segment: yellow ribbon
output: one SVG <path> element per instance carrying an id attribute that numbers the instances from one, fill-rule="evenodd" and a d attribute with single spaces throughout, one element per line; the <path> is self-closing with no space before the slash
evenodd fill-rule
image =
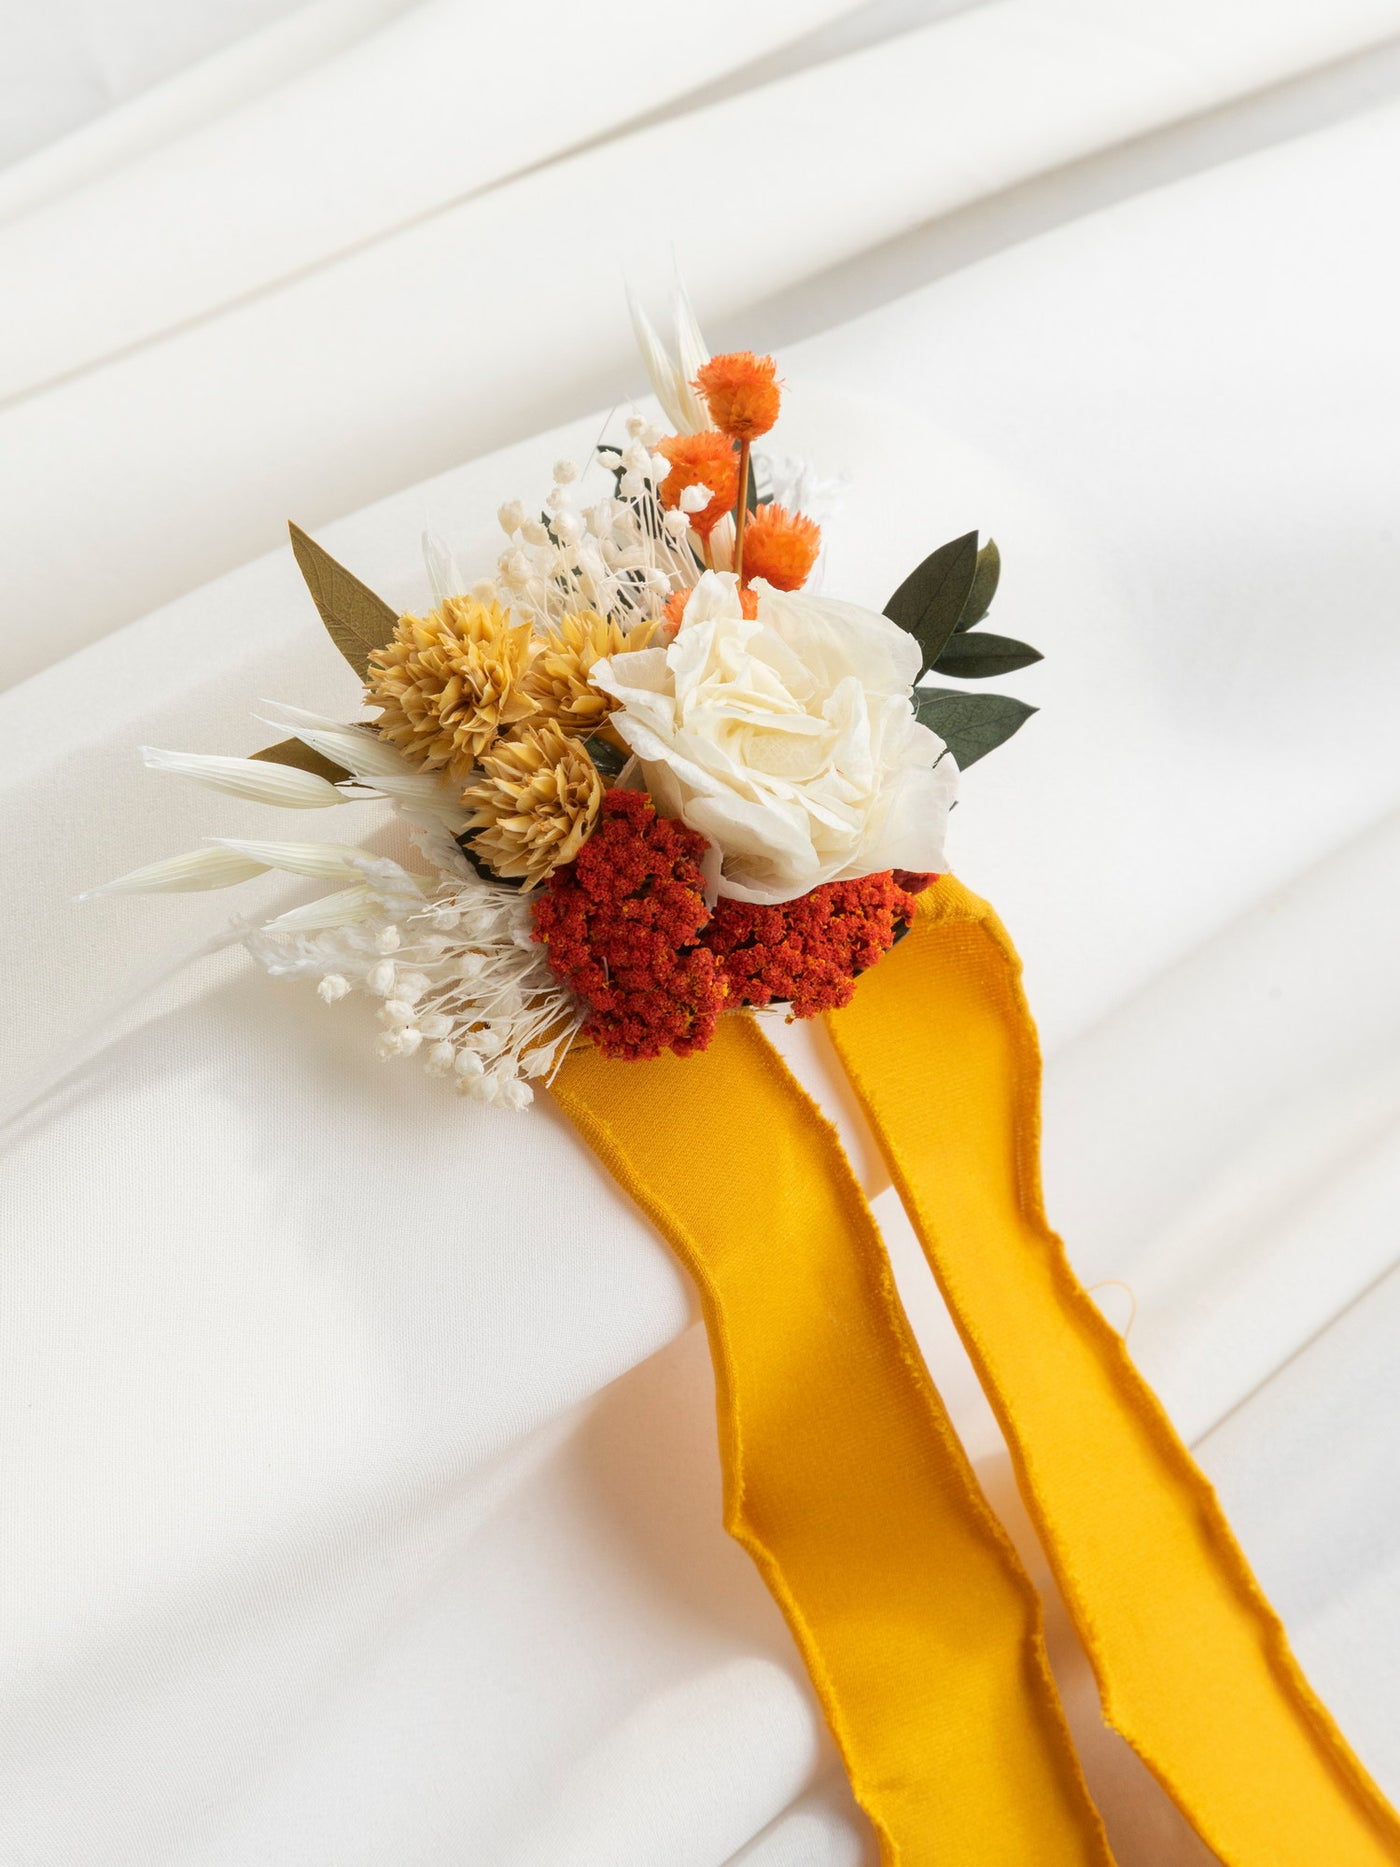
<path id="1" fill-rule="evenodd" d="M 1111 1860 L 1050 1681 L 1037 1596 L 975 1480 L 910 1334 L 878 1233 L 836 1137 L 748 1018 L 726 1017 L 710 1050 L 685 1061 L 607 1062 L 592 1048 L 572 1052 L 553 1083 L 555 1097 L 600 1158 L 673 1247 L 699 1287 L 716 1375 L 727 1529 L 748 1550 L 787 1619 L 888 1867 L 981 1862 L 1058 1867 Z"/>
<path id="2" fill-rule="evenodd" d="M 1111 1328 L 1078 1282 L 1043 1212 L 1039 1179 L 1039 1050 L 1010 940 L 989 907 L 948 877 L 926 895 L 916 931 L 862 982 L 853 1005 L 827 1022 L 850 1079 L 876 1131 L 904 1203 L 1010 1448 L 1021 1490 L 1095 1671 L 1107 1718 L 1142 1757 L 1207 1844 L 1230 1867 L 1369 1867 L 1400 1861 L 1400 1823 L 1307 1683 L 1210 1487 Z"/>
<path id="3" fill-rule="evenodd" d="M 677 1252 L 699 1289 L 716 1373 L 726 1526 L 750 1553 L 789 1622 L 887 1867 L 1045 1867 L 1111 1860 L 1050 1679 L 1036 1593 L 982 1495 L 909 1331 L 874 1222 L 833 1132 L 748 1018 L 726 1017 L 708 1052 L 687 1060 L 610 1064 L 591 1048 L 572 1052 L 554 1083 L 555 1096 L 591 1147 Z M 1400 1826 L 1300 1673 L 1211 1492 L 1113 1333 L 1077 1282 L 1043 1217 L 1038 1186 L 1038 1053 L 1009 941 L 986 906 L 948 877 L 926 896 L 918 926 L 828 1024 L 1013 1453 L 1022 1490 L 1098 1678 L 1107 1713 L 1227 1867 L 1363 1867 L 1400 1861 Z"/>

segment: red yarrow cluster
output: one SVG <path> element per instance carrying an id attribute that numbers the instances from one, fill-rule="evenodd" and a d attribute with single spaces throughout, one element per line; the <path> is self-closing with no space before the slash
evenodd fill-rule
<path id="1" fill-rule="evenodd" d="M 682 824 L 658 816 L 648 796 L 614 788 L 605 793 L 597 826 L 574 860 L 556 870 L 533 907 L 534 938 L 546 944 L 552 969 L 590 1009 L 582 1030 L 608 1057 L 633 1060 L 653 1058 L 668 1050 L 683 1057 L 708 1047 L 727 999 L 726 982 L 715 956 L 699 939 L 710 918 L 699 863 L 707 845 L 705 839 Z"/>
<path id="2" fill-rule="evenodd" d="M 776 1002 L 789 1002 L 794 1016 L 805 1018 L 849 1004 L 859 974 L 873 966 L 892 947 L 900 925 L 911 920 L 916 910 L 913 895 L 900 886 L 891 872 L 882 872 L 854 880 L 820 886 L 801 898 L 771 906 L 721 899 L 704 934 L 705 945 L 720 959 L 733 1002 L 761 1006 Z"/>
<path id="3" fill-rule="evenodd" d="M 670 1051 L 683 1058 L 708 1047 L 725 1006 L 789 1004 L 794 1016 L 808 1018 L 850 1003 L 858 976 L 884 956 L 917 909 L 914 897 L 938 877 L 895 870 L 822 886 L 797 899 L 772 906 L 721 899 L 712 914 L 704 900 L 701 864 L 706 840 L 681 823 L 658 816 L 648 796 L 613 788 L 603 798 L 598 825 L 574 861 L 557 869 L 533 906 L 534 938 L 546 944 L 552 969 L 589 1009 L 583 1030 L 609 1058 L 640 1060 Z"/>

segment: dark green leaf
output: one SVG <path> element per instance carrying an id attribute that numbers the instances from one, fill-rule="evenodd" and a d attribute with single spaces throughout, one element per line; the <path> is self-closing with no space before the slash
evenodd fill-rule
<path id="1" fill-rule="evenodd" d="M 885 605 L 884 614 L 915 637 L 923 651 L 923 671 L 933 665 L 954 631 L 972 590 L 978 565 L 977 532 L 971 532 L 936 549 L 900 586 Z"/>
<path id="2" fill-rule="evenodd" d="M 977 566 L 971 589 L 956 626 L 956 631 L 960 633 L 973 627 L 987 615 L 998 587 L 1001 564 L 999 550 L 994 540 L 990 540 L 978 553 Z"/>
<path id="3" fill-rule="evenodd" d="M 915 690 L 914 703 L 917 717 L 945 741 L 962 771 L 1008 739 L 1038 709 L 1008 696 L 973 694 L 957 690 L 931 688 Z"/>
<path id="4" fill-rule="evenodd" d="M 338 649 L 362 681 L 366 678 L 370 651 L 386 646 L 393 636 L 399 619 L 395 611 L 336 561 L 295 524 L 288 525 L 295 559 L 327 630 Z"/>
<path id="5" fill-rule="evenodd" d="M 342 783 L 352 779 L 352 773 L 294 737 L 250 755 L 253 759 L 280 764 L 313 773 L 333 783 Z"/>
<path id="6" fill-rule="evenodd" d="M 606 739 L 595 735 L 584 742 L 583 750 L 589 755 L 598 771 L 605 779 L 619 776 L 629 755 L 621 751 Z"/>
<path id="7" fill-rule="evenodd" d="M 454 840 L 468 864 L 478 876 L 507 889 L 518 891 L 524 887 L 524 878 L 510 878 L 499 875 L 474 848 L 470 839 L 475 832 L 468 832 L 456 836 Z"/>
<path id="8" fill-rule="evenodd" d="M 974 635 L 954 634 L 933 666 L 937 672 L 963 679 L 981 679 L 1003 674 L 1028 666 L 1042 659 L 1041 653 L 1027 644 L 989 632 L 981 632 Z"/>

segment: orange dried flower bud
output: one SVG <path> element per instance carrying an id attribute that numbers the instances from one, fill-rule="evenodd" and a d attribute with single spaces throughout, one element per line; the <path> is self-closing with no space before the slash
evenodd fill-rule
<path id="1" fill-rule="evenodd" d="M 672 592 L 665 605 L 660 620 L 660 632 L 667 641 L 674 639 L 683 619 L 685 609 L 691 593 L 687 587 Z"/>
<path id="2" fill-rule="evenodd" d="M 724 435 L 708 431 L 693 435 L 674 435 L 662 440 L 658 448 L 672 469 L 658 488 L 662 506 L 668 509 L 679 507 L 687 510 L 693 530 L 706 539 L 723 516 L 735 505 L 738 485 L 738 465 L 732 444 Z M 711 497 L 700 510 L 691 510 L 682 496 L 688 489 L 700 486 L 708 487 Z"/>
<path id="3" fill-rule="evenodd" d="M 778 417 L 781 398 L 774 359 L 770 356 L 756 357 L 751 351 L 714 356 L 699 369 L 692 385 L 704 399 L 712 420 L 723 434 L 747 442 L 771 430 Z"/>
<path id="4" fill-rule="evenodd" d="M 820 550 L 821 534 L 819 525 L 801 513 L 791 513 L 781 506 L 771 504 L 759 507 L 749 517 L 744 535 L 743 566 L 745 580 L 761 577 L 778 590 L 791 591 L 800 588 L 810 574 Z"/>
<path id="5" fill-rule="evenodd" d="M 692 593 L 688 587 L 673 592 L 666 602 L 660 621 L 661 634 L 668 641 L 673 640 L 679 629 Z M 746 619 L 757 620 L 757 594 L 747 587 L 742 587 L 739 592 L 741 612 Z"/>

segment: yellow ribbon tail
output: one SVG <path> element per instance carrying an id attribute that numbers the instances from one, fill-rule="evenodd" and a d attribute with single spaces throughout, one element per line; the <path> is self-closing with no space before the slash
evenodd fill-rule
<path id="1" fill-rule="evenodd" d="M 1228 1867 L 1375 1867 L 1400 1861 L 1400 1823 L 1305 1680 L 1208 1484 L 1114 1333 L 1077 1280 L 1043 1213 L 1039 1178 L 1039 1051 L 1010 941 L 987 905 L 947 877 L 926 895 L 915 931 L 863 981 L 853 1003 L 827 1023 L 1011 1451 L 1022 1493 L 1096 1674 L 1107 1717 L 1162 1783 L 1203 1840 Z M 870 1417 L 858 1429 L 873 1443 L 881 1430 Z M 926 1585 L 936 1590 L 946 1570 L 935 1564 Z M 955 1860 L 1002 1858 L 973 1850 Z"/>
<path id="2" fill-rule="evenodd" d="M 876 1227 L 835 1135 L 748 1018 L 726 1017 L 710 1050 L 684 1061 L 608 1062 L 592 1048 L 571 1052 L 552 1085 L 555 1098 L 603 1163 L 672 1246 L 699 1288 L 715 1371 L 727 1529 L 749 1552 L 789 1623 L 860 1802 L 878 1832 L 885 1867 L 1066 1866 L 1111 1861 L 1049 1674 L 1037 1595 L 979 1488 L 914 1343 Z"/>

